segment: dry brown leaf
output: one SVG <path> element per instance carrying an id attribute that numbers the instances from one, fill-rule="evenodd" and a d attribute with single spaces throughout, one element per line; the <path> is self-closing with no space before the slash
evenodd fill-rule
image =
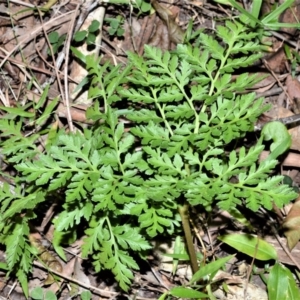
<path id="1" fill-rule="evenodd" d="M 271 88 L 272 87 L 273 87 L 276 82 L 275 78 L 269 74 L 265 72 L 259 72 L 257 73 L 256 74 L 256 78 L 261 78 L 261 80 L 251 87 L 251 90 L 255 90 L 257 94 L 258 93 L 262 93 L 265 92 Z"/>
<path id="2" fill-rule="evenodd" d="M 265 239 L 264 240 L 270 244 L 273 245 L 277 252 L 278 257 L 278 261 L 282 263 L 294 266 L 295 265 L 294 263 L 289 257 L 285 251 L 282 247 L 281 244 L 285 245 L 286 243 L 286 239 L 285 237 L 281 237 L 279 238 L 280 244 L 278 241 L 274 236 L 267 236 L 263 238 Z M 296 261 L 300 261 L 300 243 L 298 243 L 293 250 L 291 254 Z"/>
<path id="3" fill-rule="evenodd" d="M 61 273 L 63 269 L 62 266 L 58 260 L 42 245 L 41 240 L 42 239 L 36 238 L 37 234 L 30 234 L 29 238 L 31 245 L 35 247 L 38 251 L 39 257 L 44 264 L 53 270 L 57 271 L 57 272 Z M 55 282 L 55 280 L 51 274 L 48 274 L 48 275 L 44 282 L 45 285 L 49 285 Z"/>
<path id="4" fill-rule="evenodd" d="M 286 82 L 287 92 L 291 100 L 292 99 L 299 98 L 300 96 L 300 82 L 295 78 L 294 78 L 290 75 L 288 75 L 286 79 Z"/>
<path id="5" fill-rule="evenodd" d="M 285 69 L 286 71 L 286 66 L 287 58 L 284 50 L 282 49 L 284 48 L 280 48 L 279 50 L 272 54 L 267 58 L 268 67 L 273 71 L 278 73 L 282 73 Z M 279 45 L 274 47 L 276 48 L 275 49 L 281 46 L 280 44 L 276 43 Z M 275 42 L 274 44 L 275 45 Z"/>
<path id="6" fill-rule="evenodd" d="M 170 38 L 171 41 L 176 44 L 182 43 L 184 39 L 184 31 L 176 24 L 174 15 L 172 13 L 169 9 L 165 7 L 160 4 L 155 0 L 152 0 L 151 3 L 154 8 L 159 16 L 166 25 L 167 26 Z"/>
<path id="7" fill-rule="evenodd" d="M 170 42 L 168 30 L 167 28 L 162 21 L 162 20 L 159 19 L 156 25 L 156 29 L 154 33 L 151 37 L 148 44 L 154 47 L 158 47 L 162 50 L 168 50 L 169 48 L 169 40 Z"/>
<path id="8" fill-rule="evenodd" d="M 284 233 L 287 239 L 287 244 L 290 250 L 292 250 L 296 245 L 300 239 L 300 197 L 298 197 L 298 198 L 290 210 L 288 214 L 283 223 L 283 227 L 286 231 Z"/>
<path id="9" fill-rule="evenodd" d="M 294 78 L 290 75 L 288 75 L 286 80 L 287 92 L 291 100 L 292 100 L 293 110 L 296 113 L 300 113 L 300 83 L 297 78 Z"/>

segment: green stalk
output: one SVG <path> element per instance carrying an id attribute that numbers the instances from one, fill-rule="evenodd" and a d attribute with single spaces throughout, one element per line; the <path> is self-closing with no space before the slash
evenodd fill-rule
<path id="1" fill-rule="evenodd" d="M 195 250 L 193 243 L 190 225 L 189 220 L 189 207 L 188 203 L 183 204 L 185 205 L 179 205 L 178 209 L 181 219 L 186 241 L 188 253 L 190 258 L 191 266 L 194 275 L 199 269 Z"/>

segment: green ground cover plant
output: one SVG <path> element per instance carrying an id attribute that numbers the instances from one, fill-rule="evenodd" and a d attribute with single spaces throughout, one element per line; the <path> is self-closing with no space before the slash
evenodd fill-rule
<path id="1" fill-rule="evenodd" d="M 13 188 L 5 183 L 0 191 L 0 241 L 6 248 L 6 264 L 0 265 L 11 274 L 16 274 L 26 294 L 27 281 L 36 253 L 28 241 L 31 221 L 37 218 L 37 210 L 59 196 L 60 214 L 53 220 L 55 227 L 53 244 L 58 254 L 66 260 L 62 247 L 83 237 L 82 256 L 90 258 L 96 271 L 111 270 L 122 289 L 127 291 L 133 278 L 133 271 L 139 269 L 133 254 L 143 257 L 150 246 L 149 241 L 157 236 L 165 235 L 170 236 L 183 227 L 194 272 L 199 268 L 190 241 L 187 213 L 191 205 L 198 209 L 210 211 L 216 206 L 224 210 L 229 210 L 238 205 L 244 205 L 255 212 L 261 207 L 270 210 L 274 202 L 279 208 L 292 201 L 297 195 L 290 186 L 281 184 L 282 176 L 271 176 L 277 163 L 276 159 L 286 148 L 286 136 L 276 141 L 269 132 L 263 132 L 255 145 L 249 148 L 240 144 L 247 133 L 252 131 L 259 116 L 269 108 L 263 105 L 263 98 L 256 99 L 254 93 L 243 93 L 258 81 L 257 75 L 245 74 L 242 70 L 259 59 L 264 48 L 259 44 L 258 33 L 249 27 L 246 18 L 241 17 L 217 27 L 214 35 L 197 32 L 192 35 L 195 45 L 179 44 L 175 51 L 163 51 L 146 45 L 143 57 L 128 52 L 128 66 L 99 65 L 99 60 L 92 56 L 85 56 L 73 50 L 77 57 L 86 65 L 89 75 L 85 82 L 89 90 L 89 97 L 95 99 L 95 105 L 87 111 L 87 117 L 94 121 L 94 125 L 72 133 L 47 126 L 58 101 L 54 101 L 51 107 L 46 107 L 46 91 L 38 104 L 6 109 L 6 117 L 0 120 L 1 140 L 1 150 L 4 161 L 16 170 Z M 273 156 L 259 163 L 259 156 L 264 148 L 264 139 L 275 140 L 271 148 Z M 41 137 L 46 138 L 45 147 L 42 152 L 37 146 Z M 34 129 L 24 136 L 23 131 L 28 130 L 28 124 Z M 237 78 L 231 75 L 236 69 L 240 69 Z"/>

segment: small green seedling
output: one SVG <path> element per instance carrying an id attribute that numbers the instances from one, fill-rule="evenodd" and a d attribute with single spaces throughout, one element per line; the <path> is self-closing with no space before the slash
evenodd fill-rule
<path id="1" fill-rule="evenodd" d="M 122 27 L 124 23 L 124 18 L 121 16 L 119 15 L 115 18 L 105 18 L 105 21 L 109 23 L 109 25 L 108 32 L 110 36 L 113 36 L 118 35 L 116 36 L 121 37 L 124 35 L 124 31 L 123 27 Z"/>
<path id="2" fill-rule="evenodd" d="M 30 295 L 32 299 L 37 300 L 57 300 L 57 298 L 55 294 L 51 291 L 49 291 L 45 290 L 40 287 L 37 287 L 32 290 Z"/>
<path id="3" fill-rule="evenodd" d="M 81 42 L 85 41 L 87 44 L 88 45 L 93 45 L 95 42 L 97 33 L 98 33 L 100 25 L 99 21 L 95 20 L 93 20 L 91 24 L 88 28 L 87 30 L 79 31 L 75 33 L 74 37 L 74 41 L 77 42 Z"/>
<path id="4" fill-rule="evenodd" d="M 48 36 L 50 42 L 52 47 L 53 54 L 56 54 L 59 50 L 59 49 L 63 44 L 66 38 L 66 34 L 59 36 L 58 32 L 54 31 L 55 32 L 51 32 Z M 48 55 L 51 55 L 50 49 L 48 49 L 47 52 Z"/>

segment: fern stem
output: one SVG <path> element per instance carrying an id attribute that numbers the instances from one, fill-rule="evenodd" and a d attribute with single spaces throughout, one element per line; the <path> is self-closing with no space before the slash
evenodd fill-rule
<path id="1" fill-rule="evenodd" d="M 199 117 L 195 108 L 192 101 L 191 100 L 187 94 L 184 87 L 178 80 L 175 74 L 167 67 L 163 64 L 161 64 L 161 67 L 165 69 L 165 70 L 171 78 L 172 78 L 174 82 L 177 86 L 188 103 L 191 109 L 193 110 L 195 118 L 195 124 L 198 124 L 199 122 Z"/>
<path id="2" fill-rule="evenodd" d="M 209 95 L 212 95 L 214 92 L 215 87 L 215 83 L 219 78 L 221 74 L 220 69 L 221 71 L 224 67 L 228 59 L 228 58 L 232 51 L 233 46 L 236 41 L 236 39 L 233 40 L 235 41 L 229 41 L 228 43 L 228 47 L 226 53 L 226 54 L 221 61 L 220 67 L 219 68 L 212 82 L 211 87 L 209 93 Z"/>
<path id="3" fill-rule="evenodd" d="M 173 73 L 169 73 L 169 74 L 174 81 L 176 85 L 177 85 L 181 92 L 183 94 L 191 109 L 193 110 L 195 118 L 195 124 L 198 124 L 199 122 L 199 115 L 198 115 L 196 110 L 193 104 L 193 103 L 187 94 L 184 88 L 177 79 L 175 75 Z M 197 133 L 196 131 L 195 133 Z M 197 125 L 196 126 L 197 128 Z"/>
<path id="4" fill-rule="evenodd" d="M 193 244 L 191 230 L 189 220 L 189 205 L 188 203 L 184 203 L 184 205 L 179 205 L 178 209 L 182 222 L 184 232 L 188 251 L 190 259 L 192 271 L 193 271 L 193 275 L 194 274 L 199 270 L 195 249 Z"/>
<path id="5" fill-rule="evenodd" d="M 161 106 L 157 98 L 156 91 L 155 89 L 151 88 L 151 89 L 153 96 L 154 101 L 155 99 L 155 104 L 159 111 L 169 132 L 171 135 L 172 137 L 173 135 L 173 131 L 170 126 L 170 125 L 167 120 L 165 115 L 164 110 Z"/>

